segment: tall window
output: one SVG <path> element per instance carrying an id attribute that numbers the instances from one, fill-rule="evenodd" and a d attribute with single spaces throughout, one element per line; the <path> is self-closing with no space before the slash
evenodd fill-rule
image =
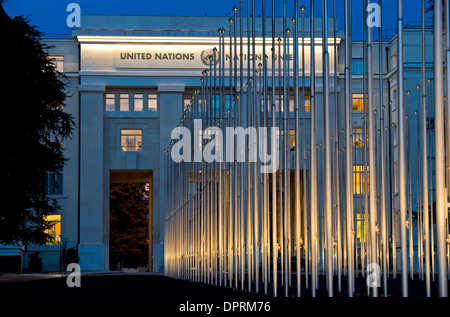
<path id="1" fill-rule="evenodd" d="M 281 96 L 277 94 L 275 97 L 275 111 L 278 112 L 279 112 L 281 108 L 281 111 L 285 110 L 284 109 L 284 97 L 282 94 Z M 294 95 L 290 95 L 289 100 L 289 110 L 290 112 L 294 112 L 295 110 L 295 104 Z M 280 100 L 281 98 L 281 102 Z"/>
<path id="2" fill-rule="evenodd" d="M 353 58 L 352 61 L 352 74 L 355 75 L 362 75 L 364 70 L 363 67 L 364 67 L 363 58 Z"/>
<path id="3" fill-rule="evenodd" d="M 142 130 L 134 129 L 122 129 L 121 132 L 121 150 L 124 151 L 142 151 Z"/>
<path id="4" fill-rule="evenodd" d="M 105 110 L 108 111 L 115 111 L 115 94 L 106 94 L 105 97 Z"/>
<path id="5" fill-rule="evenodd" d="M 129 111 L 129 94 L 120 94 L 120 111 Z"/>
<path id="6" fill-rule="evenodd" d="M 364 95 L 362 94 L 352 94 L 353 111 L 364 111 Z"/>
<path id="7" fill-rule="evenodd" d="M 309 94 L 305 94 L 304 109 L 306 112 L 310 112 L 311 110 L 311 95 Z"/>
<path id="8" fill-rule="evenodd" d="M 56 196 L 64 194 L 63 193 L 63 168 L 59 168 L 54 172 L 47 172 L 47 189 L 48 195 Z"/>
<path id="9" fill-rule="evenodd" d="M 357 195 L 364 194 L 367 192 L 365 191 L 366 185 L 365 169 L 364 165 L 354 165 L 353 168 L 353 174 L 354 194 Z M 367 179 L 367 189 L 369 184 Z M 369 176 L 369 171 L 367 174 L 368 178 Z M 368 171 L 368 167 L 367 165 L 367 169 Z"/>
<path id="10" fill-rule="evenodd" d="M 50 235 L 49 239 L 46 244 L 60 244 L 61 238 L 61 215 L 48 215 L 44 217 L 44 221 L 49 222 L 50 222 L 50 227 L 49 229 L 44 231 L 46 234 Z"/>
<path id="11" fill-rule="evenodd" d="M 356 215 L 357 221 L 357 241 L 360 242 L 365 242 L 366 238 L 365 240 L 365 214 L 361 213 L 357 213 Z"/>
<path id="12" fill-rule="evenodd" d="M 158 98 L 157 100 L 158 95 L 156 94 L 150 94 L 149 92 L 148 97 L 148 111 L 158 111 Z"/>
<path id="13" fill-rule="evenodd" d="M 54 64 L 56 72 L 63 72 L 64 70 L 64 56 L 49 56 L 50 61 Z"/>
<path id="14" fill-rule="evenodd" d="M 144 95 L 142 94 L 134 94 L 134 111 L 142 111 L 143 109 L 143 101 Z"/>
<path id="15" fill-rule="evenodd" d="M 289 145 L 288 145 L 291 151 L 294 151 L 295 149 L 295 129 L 290 129 L 289 132 Z M 276 133 L 277 135 L 278 141 L 281 145 L 283 141 L 284 130 L 282 130 L 278 129 Z"/>
<path id="16" fill-rule="evenodd" d="M 368 132 L 366 135 L 366 140 L 364 145 L 364 133 L 362 128 L 354 128 L 353 131 L 353 147 L 359 147 L 368 146 Z"/>

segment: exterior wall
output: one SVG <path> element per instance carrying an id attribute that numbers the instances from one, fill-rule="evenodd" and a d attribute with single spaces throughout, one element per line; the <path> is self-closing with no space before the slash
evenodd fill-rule
<path id="1" fill-rule="evenodd" d="M 171 129 L 178 124 L 183 108 L 183 95 L 200 86 L 199 78 L 206 65 L 198 63 L 191 67 L 183 64 L 161 64 L 155 68 L 144 68 L 141 64 L 131 63 L 129 68 L 115 61 L 119 46 L 125 50 L 134 51 L 140 46 L 138 36 L 164 36 L 158 47 L 164 49 L 165 45 L 177 46 L 172 37 L 203 37 L 194 43 L 200 48 L 195 53 L 217 45 L 217 27 L 223 27 L 224 18 L 83 16 L 82 25 L 86 28 L 74 31 L 74 40 L 46 40 L 55 47 L 50 50 L 50 55 L 64 55 L 64 72 L 67 77 L 69 95 L 65 108 L 75 116 L 77 126 L 73 138 L 65 143 L 65 154 L 70 160 L 64 170 L 64 194 L 56 199 L 62 204 L 62 236 L 69 238 L 68 247 L 78 247 L 81 269 L 85 271 L 107 271 L 109 267 L 109 171 L 120 170 L 153 170 L 153 271 L 164 271 L 164 191 L 165 187 L 163 149 L 169 145 Z M 389 136 L 394 134 L 392 123 L 397 123 L 395 90 L 397 86 L 396 69 L 396 36 L 388 42 L 383 42 L 383 97 L 382 104 L 386 106 L 384 115 L 387 128 L 386 143 L 389 144 Z M 105 111 L 105 93 L 116 92 L 136 92 L 153 90 L 159 97 L 159 110 L 154 112 Z M 415 86 L 420 80 L 420 49 L 420 43 L 417 30 L 405 30 L 405 87 L 412 92 L 409 98 L 412 114 L 417 107 L 417 92 Z M 338 105 L 336 114 L 333 94 L 330 99 L 333 118 L 338 117 L 338 132 L 345 127 L 344 88 L 344 42 L 338 45 L 338 85 L 334 88 L 334 77 L 330 77 L 330 93 L 337 92 Z M 120 146 L 120 128 L 143 129 L 143 152 L 122 152 Z M 59 245 L 28 246 L 25 253 L 24 268 L 28 264 L 27 253 L 42 250 L 45 271 L 59 271 Z M 373 43 L 375 103 L 377 107 L 381 104 L 378 93 L 378 44 Z M 317 94 L 318 124 L 322 123 L 322 77 L 318 75 L 315 85 Z M 362 75 L 355 74 L 352 81 L 352 93 L 364 93 Z M 363 43 L 355 42 L 352 46 L 352 58 L 363 58 Z M 428 75 L 432 77 L 431 32 L 427 41 Z M 311 147 L 309 133 L 310 117 L 306 113 L 306 150 Z M 357 127 L 362 127 L 363 114 L 354 112 L 353 119 Z M 389 159 L 391 169 L 398 155 L 395 149 Z M 417 162 L 412 162 L 412 179 L 416 178 Z M 304 86 L 308 94 L 311 85 L 308 73 Z M 411 135 L 411 149 L 416 148 L 417 136 Z M 355 212 L 361 212 L 360 203 L 358 197 L 355 201 Z M 344 141 L 341 135 L 338 150 L 344 151 Z M 323 137 L 319 128 L 317 143 L 323 143 Z M 413 190 L 412 205 L 416 206 L 416 196 Z M 394 209 L 398 211 L 398 197 L 394 202 Z M 355 157 L 355 163 L 361 162 L 362 157 Z M 316 58 L 320 62 L 321 55 L 318 50 Z M 306 18 L 305 24 L 309 29 L 309 22 Z M 291 129 L 295 128 L 291 119 Z M 309 169 L 309 159 L 305 167 Z M 187 43 L 188 48 L 195 44 Z M 299 130 L 303 131 L 302 121 Z M 320 63 L 317 70 L 321 73 Z M 123 36 L 128 36 L 122 43 Z"/>

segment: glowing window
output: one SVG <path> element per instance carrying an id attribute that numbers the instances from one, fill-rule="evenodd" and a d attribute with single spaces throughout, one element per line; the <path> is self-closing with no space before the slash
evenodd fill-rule
<path id="1" fill-rule="evenodd" d="M 120 111 L 129 111 L 129 94 L 120 94 Z"/>
<path id="2" fill-rule="evenodd" d="M 354 194 L 357 195 L 364 194 L 366 193 L 365 188 L 366 190 L 366 178 L 365 169 L 364 165 L 354 165 L 353 168 L 353 174 Z M 369 177 L 369 173 L 367 171 L 367 177 Z M 367 178 L 367 189 L 368 187 L 368 180 Z M 367 169 L 368 171 L 368 167 L 367 165 Z"/>
<path id="3" fill-rule="evenodd" d="M 364 242 L 366 241 L 365 236 L 365 224 L 366 226 L 365 218 L 365 214 L 361 213 L 357 213 L 356 215 L 357 221 L 357 241 L 360 242 Z"/>
<path id="4" fill-rule="evenodd" d="M 362 128 L 354 128 L 353 131 L 353 147 L 359 147 L 368 146 L 368 134 L 366 134 L 366 141 L 364 145 L 364 133 Z"/>
<path id="5" fill-rule="evenodd" d="M 47 242 L 47 244 L 60 244 L 61 238 L 61 215 L 46 215 L 48 216 L 44 216 L 44 221 L 45 221 L 50 223 L 50 228 L 46 230 L 43 231 L 50 236 Z"/>
<path id="6" fill-rule="evenodd" d="M 115 94 L 106 94 L 105 97 L 105 110 L 108 111 L 115 111 Z"/>
<path id="7" fill-rule="evenodd" d="M 304 107 L 304 111 L 306 112 L 310 112 L 311 110 L 311 95 L 307 94 L 308 95 L 305 95 Z"/>
<path id="8" fill-rule="evenodd" d="M 142 94 L 134 94 L 134 111 L 142 111 L 143 109 L 143 105 L 144 95 Z"/>
<path id="9" fill-rule="evenodd" d="M 352 97 L 353 111 L 364 111 L 364 95 L 362 94 L 352 94 Z"/>
<path id="10" fill-rule="evenodd" d="M 156 94 L 148 94 L 148 111 L 158 111 L 158 95 Z"/>
<path id="11" fill-rule="evenodd" d="M 142 130 L 132 129 L 122 129 L 121 132 L 121 150 L 124 151 L 142 151 Z"/>
<path id="12" fill-rule="evenodd" d="M 53 63 L 54 66 L 56 71 L 62 73 L 64 70 L 64 56 L 49 56 L 48 58 L 50 59 L 51 63 Z"/>

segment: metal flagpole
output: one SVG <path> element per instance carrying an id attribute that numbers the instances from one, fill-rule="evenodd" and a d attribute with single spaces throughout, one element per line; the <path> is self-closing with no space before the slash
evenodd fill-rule
<path id="1" fill-rule="evenodd" d="M 331 188 L 332 184 L 331 163 L 331 148 L 330 119 L 329 88 L 329 63 L 328 40 L 328 0 L 322 0 L 322 29 L 323 61 L 323 85 L 324 115 L 324 133 L 325 151 L 324 155 L 325 161 L 324 189 L 325 209 L 326 233 L 327 255 L 326 255 L 328 295 L 329 297 L 333 297 L 333 265 L 334 243 L 332 236 L 332 225 L 333 221 L 332 214 L 332 192 Z"/>
<path id="2" fill-rule="evenodd" d="M 310 169 L 311 177 L 310 175 L 311 201 L 311 241 L 312 263 L 312 297 L 316 296 L 317 282 L 316 278 L 317 274 L 317 246 L 318 242 L 317 221 L 317 198 L 316 194 L 317 188 L 316 158 L 315 118 L 316 109 L 315 96 L 315 47 L 314 43 L 315 33 L 315 23 L 314 19 L 315 13 L 315 0 L 311 0 L 311 17 L 310 21 L 311 25 L 311 64 L 310 68 L 311 78 L 311 98 L 310 105 L 311 103 L 310 120 Z"/>
<path id="3" fill-rule="evenodd" d="M 376 172 L 375 141 L 376 133 L 374 117 L 373 83 L 373 76 L 372 33 L 371 28 L 368 28 L 367 40 L 368 60 L 368 112 L 369 144 L 369 178 L 370 219 L 369 221 L 370 225 L 370 263 L 377 263 L 376 256 L 376 247 L 377 203 L 376 180 L 377 173 Z M 372 297 L 378 297 L 378 290 L 376 284 L 372 289 Z M 369 4 L 371 4 L 371 0 L 369 0 Z"/>
<path id="4" fill-rule="evenodd" d="M 407 249 L 406 222 L 406 185 L 406 175 L 405 150 L 405 141 L 404 134 L 405 130 L 404 125 L 405 110 L 404 95 L 404 78 L 403 63 L 404 59 L 403 54 L 403 0 L 398 0 L 398 19 L 397 23 L 398 41 L 398 98 L 398 141 L 399 161 L 398 165 L 399 171 L 399 191 L 400 213 L 400 236 L 401 248 L 402 296 L 407 298 L 408 294 Z"/>
<path id="5" fill-rule="evenodd" d="M 308 223 L 307 225 L 308 219 L 307 186 L 306 169 L 306 113 L 305 90 L 305 44 L 304 46 L 305 39 L 304 32 L 305 34 L 304 15 L 305 8 L 302 4 L 301 11 L 302 52 L 302 107 L 302 122 L 303 130 L 302 139 L 303 161 L 303 171 L 302 169 L 303 182 L 303 243 L 305 263 L 305 285 L 307 289 L 308 287 L 309 274 L 308 270 L 309 266 L 308 235 Z"/>
<path id="6" fill-rule="evenodd" d="M 296 258 L 297 291 L 297 296 L 301 297 L 301 269 L 300 262 L 301 251 L 300 238 L 301 234 L 300 205 L 300 148 L 299 121 L 299 100 L 298 81 L 299 81 L 298 66 L 298 0 L 294 0 L 294 9 L 295 15 L 293 24 L 294 38 L 293 44 L 294 54 L 294 88 L 295 118 L 295 194 L 295 226 Z"/>
<path id="7" fill-rule="evenodd" d="M 283 182 L 284 193 L 282 210 L 283 216 L 283 220 L 284 240 L 283 238 L 284 250 L 283 254 L 285 262 L 284 265 L 284 276 L 285 296 L 288 297 L 288 264 L 287 266 L 288 258 L 288 222 L 287 217 L 288 213 L 287 186 L 288 171 L 287 148 L 287 141 L 289 137 L 289 133 L 287 125 L 287 122 L 289 114 L 289 96 L 287 92 L 287 67 L 286 63 L 287 57 L 287 36 L 286 32 L 287 28 L 286 22 L 287 14 L 287 0 L 283 0 L 283 116 L 283 161 L 284 159 Z M 279 57 L 281 58 L 281 53 Z M 281 106 L 281 99 L 280 104 Z"/>
<path id="8" fill-rule="evenodd" d="M 385 112 L 385 107 L 383 103 L 383 78 L 382 35 L 382 14 L 380 14 L 379 41 L 379 104 L 381 108 L 380 123 L 380 156 L 381 160 L 380 165 L 381 176 L 380 181 L 380 198 L 381 228 L 382 238 L 381 236 L 382 244 L 382 264 L 384 297 L 387 297 L 387 287 L 388 265 L 388 260 L 387 256 L 388 250 L 387 222 L 386 205 L 386 188 L 385 181 L 386 171 L 385 164 L 386 160 L 385 155 L 385 122 L 384 118 Z M 379 0 L 380 7 L 382 8 L 382 0 Z"/>
<path id="9" fill-rule="evenodd" d="M 422 117 L 422 166 L 423 198 L 423 223 L 425 234 L 425 269 L 426 291 L 427 298 L 431 296 L 430 266 L 429 226 L 428 203 L 429 205 L 428 194 L 428 169 L 427 162 L 428 158 L 427 151 L 427 116 L 426 93 L 426 65 L 425 36 L 425 0 L 421 0 L 421 95 Z"/>
<path id="10" fill-rule="evenodd" d="M 435 102 L 435 116 L 434 120 L 435 124 L 435 140 L 436 200 L 436 240 L 439 284 L 438 285 L 440 297 L 448 297 L 448 290 L 446 250 L 446 232 L 447 202 L 445 184 L 445 153 L 444 120 L 443 116 L 444 112 L 443 97 L 443 50 L 442 27 L 443 23 L 442 18 L 442 0 L 434 0 L 434 74 L 435 84 L 434 88 Z"/>
<path id="11" fill-rule="evenodd" d="M 277 184 L 276 177 L 277 172 L 274 168 L 272 175 L 272 259 L 273 281 L 273 291 L 275 298 L 277 295 L 278 285 L 277 260 L 278 256 L 277 233 L 277 197 L 276 193 L 277 189 L 276 182 Z M 276 127 L 276 117 L 275 94 L 275 31 L 275 0 L 272 0 L 272 91 L 271 95 L 272 117 L 272 127 Z M 271 143 L 276 140 L 271 139 Z M 274 148 L 272 145 L 272 149 Z"/>
<path id="12" fill-rule="evenodd" d="M 352 0 L 345 0 L 344 6 L 345 16 L 345 83 L 345 157 L 345 166 L 346 218 L 346 229 L 347 249 L 348 285 L 348 296 L 353 298 L 353 282 L 354 274 L 353 267 L 354 263 L 353 230 L 353 189 L 353 145 L 352 110 L 351 85 L 352 70 L 351 72 L 351 12 Z"/>

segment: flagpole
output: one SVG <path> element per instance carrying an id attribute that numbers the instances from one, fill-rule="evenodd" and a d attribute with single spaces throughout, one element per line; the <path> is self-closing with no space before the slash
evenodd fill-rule
<path id="1" fill-rule="evenodd" d="M 443 95 L 443 50 L 442 27 L 443 23 L 442 18 L 442 0 L 434 0 L 434 77 L 435 81 L 434 92 L 435 98 L 434 102 L 435 106 L 435 168 L 436 172 L 435 176 L 436 182 L 436 239 L 438 270 L 438 281 L 439 297 L 448 297 L 448 290 L 446 248 L 446 233 L 447 203 L 445 183 L 445 153 L 444 120 L 443 116 L 444 112 Z"/>
<path id="2" fill-rule="evenodd" d="M 426 91 L 426 70 L 425 25 L 425 0 L 421 0 L 421 96 L 422 118 L 422 166 L 423 198 L 423 223 L 425 234 L 425 269 L 426 291 L 427 298 L 431 296 L 430 266 L 430 250 L 429 241 L 430 237 L 429 228 L 429 221 L 428 206 L 429 202 L 428 193 L 428 170 L 427 137 L 427 114 Z"/>
<path id="3" fill-rule="evenodd" d="M 347 248 L 348 286 L 348 296 L 352 298 L 354 293 L 353 286 L 354 273 L 353 269 L 354 261 L 353 233 L 354 229 L 353 222 L 353 149 L 353 145 L 352 110 L 351 83 L 352 72 L 351 67 L 352 57 L 351 48 L 351 12 L 352 0 L 345 0 L 344 4 L 345 18 L 345 88 L 345 158 L 346 210 L 346 230 Z"/>

